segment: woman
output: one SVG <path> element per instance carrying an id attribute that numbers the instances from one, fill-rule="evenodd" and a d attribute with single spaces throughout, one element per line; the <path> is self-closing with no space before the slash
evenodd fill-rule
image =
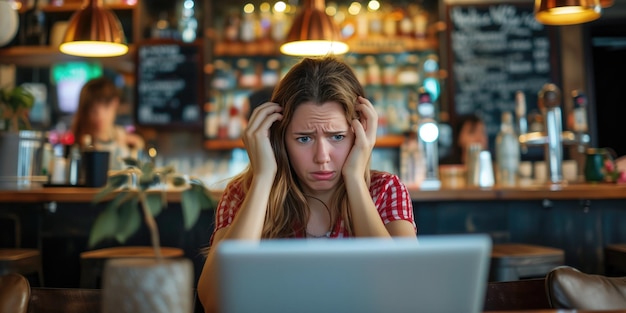
<path id="1" fill-rule="evenodd" d="M 136 157 L 135 152 L 144 148 L 144 140 L 138 135 L 126 132 L 123 127 L 115 125 L 115 121 L 118 108 L 120 105 L 120 95 L 119 91 L 112 81 L 105 77 L 101 77 L 90 80 L 82 87 L 79 98 L 78 108 L 73 120 L 72 129 L 76 141 L 82 146 L 86 144 L 93 145 L 96 150 L 103 150 L 110 151 L 110 169 L 122 169 L 122 165 L 121 158 L 131 156 Z"/>
<path id="2" fill-rule="evenodd" d="M 373 237 L 389 237 L 393 236 L 416 237 L 416 230 L 409 193 L 396 176 L 389 173 L 370 171 L 370 156 L 376 140 L 377 115 L 372 103 L 363 97 L 364 91 L 351 69 L 344 63 L 330 57 L 318 59 L 304 59 L 290 70 L 275 89 L 271 102 L 264 103 L 254 111 L 242 138 L 251 161 L 248 169 L 229 183 L 218 205 L 215 230 L 211 238 L 211 245 L 198 285 L 199 297 L 207 312 L 215 311 L 217 286 L 214 256 L 218 243 L 224 239 L 257 240 L 264 238 Z"/>

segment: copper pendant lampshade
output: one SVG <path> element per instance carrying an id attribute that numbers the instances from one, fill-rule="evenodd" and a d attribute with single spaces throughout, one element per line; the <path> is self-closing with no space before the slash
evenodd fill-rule
<path id="1" fill-rule="evenodd" d="M 614 0 L 600 0 L 600 4 L 602 8 L 607 8 L 613 5 Z"/>
<path id="2" fill-rule="evenodd" d="M 85 0 L 83 7 L 76 12 L 71 18 L 63 41 L 59 47 L 60 51 L 66 54 L 88 57 L 111 57 L 125 54 L 128 50 L 124 33 L 120 22 L 113 12 L 102 7 L 102 0 Z"/>
<path id="3" fill-rule="evenodd" d="M 279 49 L 283 54 L 301 56 L 339 55 L 348 52 L 349 48 L 347 44 L 341 40 L 341 36 L 339 28 L 334 22 L 331 17 L 325 13 L 325 4 L 324 0 L 306 0 L 303 11 L 298 14 L 294 20 L 285 42 Z"/>
<path id="4" fill-rule="evenodd" d="M 536 20 L 543 24 L 550 25 L 568 25 L 584 23 L 592 21 L 600 17 L 601 11 L 600 0 L 535 0 L 535 16 Z"/>

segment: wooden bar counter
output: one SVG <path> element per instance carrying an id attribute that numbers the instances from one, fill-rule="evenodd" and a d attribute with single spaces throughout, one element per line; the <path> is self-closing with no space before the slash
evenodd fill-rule
<path id="1" fill-rule="evenodd" d="M 495 243 L 508 242 L 536 244 L 564 249 L 566 263 L 588 273 L 604 274 L 604 247 L 609 244 L 626 242 L 626 185 L 606 184 L 573 184 L 564 186 L 532 186 L 516 188 L 492 188 L 486 189 L 472 188 L 426 191 L 410 189 L 414 213 L 419 235 L 436 234 L 485 233 L 490 234 Z M 86 244 L 92 224 L 97 216 L 107 206 L 106 202 L 95 205 L 90 202 L 100 190 L 95 188 L 83 188 L 48 187 L 26 190 L 0 190 L 0 212 L 8 212 L 20 216 L 22 223 L 22 242 L 24 247 L 39 247 L 43 250 L 45 285 L 52 287 L 76 287 L 78 283 L 79 253 L 89 249 Z M 191 230 L 184 230 L 180 205 L 181 192 L 172 190 L 167 193 L 168 206 L 157 218 L 162 245 L 182 248 L 195 265 L 196 275 L 200 273 L 203 261 L 199 250 L 207 246 L 214 226 L 214 210 L 202 211 L 199 221 Z M 148 231 L 143 225 L 136 235 L 130 238 L 127 244 L 149 245 Z M 1 238 L 7 239 L 6 234 L 11 235 L 11 229 L 0 224 Z M 214 190 L 213 194 L 217 199 L 222 193 Z M 112 240 L 107 245 L 119 245 Z"/>
<path id="2" fill-rule="evenodd" d="M 567 199 L 571 200 L 580 199 L 588 200 L 601 199 L 626 199 L 626 184 L 603 184 L 571 184 L 562 186 L 558 185 L 536 185 L 514 188 L 510 187 L 448 189 L 432 190 L 427 191 L 414 189 L 410 189 L 411 196 L 414 202 L 433 201 L 492 200 L 518 200 Z M 99 190 L 98 188 L 70 187 L 48 187 L 22 190 L 0 190 L 0 209 L 3 202 L 26 203 L 57 202 L 80 202 L 85 203 L 90 202 Z M 168 201 L 175 202 L 180 202 L 180 193 L 175 191 L 168 191 Z M 213 191 L 213 195 L 217 198 L 221 195 L 221 191 Z"/>

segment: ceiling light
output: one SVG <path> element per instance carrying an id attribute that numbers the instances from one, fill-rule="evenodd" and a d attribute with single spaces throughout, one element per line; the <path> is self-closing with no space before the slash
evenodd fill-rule
<path id="1" fill-rule="evenodd" d="M 76 12 L 71 18 L 63 41 L 59 47 L 60 51 L 66 54 L 88 57 L 111 57 L 126 54 L 128 50 L 123 30 L 120 22 L 114 13 L 102 7 L 102 0 L 85 0 L 83 7 Z"/>
<path id="2" fill-rule="evenodd" d="M 584 23 L 592 21 L 600 17 L 601 9 L 599 0 L 535 0 L 535 16 L 536 20 L 543 24 L 550 25 L 568 25 Z"/>
<path id="3" fill-rule="evenodd" d="M 348 52 L 349 48 L 347 44 L 341 40 L 341 35 L 339 29 L 335 24 L 332 18 L 325 13 L 325 4 L 324 0 L 306 0 L 303 11 L 296 16 L 289 32 L 285 43 L 280 47 L 280 51 L 284 54 L 302 56 L 340 55 Z"/>

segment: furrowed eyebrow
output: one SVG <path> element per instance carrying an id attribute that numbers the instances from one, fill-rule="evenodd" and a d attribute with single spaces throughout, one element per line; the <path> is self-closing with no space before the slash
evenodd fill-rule
<path id="1" fill-rule="evenodd" d="M 302 132 L 293 132 L 293 135 L 306 136 L 310 136 L 315 134 L 317 132 L 313 131 L 306 131 Z M 344 134 L 348 131 L 346 130 L 341 130 L 339 131 L 332 131 L 324 132 L 324 134 L 329 135 L 339 135 Z"/>

